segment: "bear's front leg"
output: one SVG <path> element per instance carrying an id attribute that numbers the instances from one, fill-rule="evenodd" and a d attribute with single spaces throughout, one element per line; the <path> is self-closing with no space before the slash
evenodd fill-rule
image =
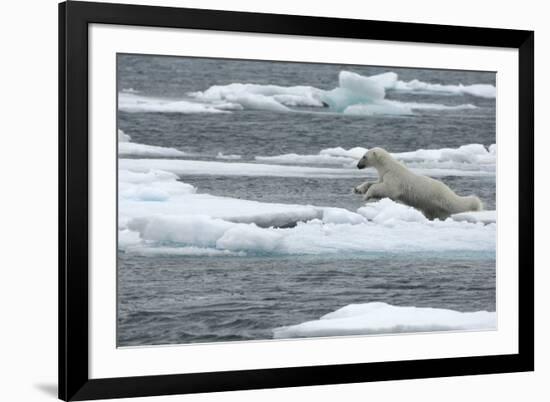
<path id="1" fill-rule="evenodd" d="M 367 181 L 353 188 L 353 192 L 356 194 L 365 194 L 373 183 Z"/>
<path id="2" fill-rule="evenodd" d="M 370 186 L 369 187 L 364 197 L 364 200 L 367 201 L 371 199 L 380 199 L 388 197 L 388 198 L 392 198 L 390 195 L 385 183 L 381 182 L 377 183 L 374 183 Z"/>

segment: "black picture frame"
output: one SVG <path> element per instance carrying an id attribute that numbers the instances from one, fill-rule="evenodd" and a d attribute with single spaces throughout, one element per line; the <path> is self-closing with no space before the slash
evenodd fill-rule
<path id="1" fill-rule="evenodd" d="M 59 374 L 59 398 L 65 400 L 81 400 L 207 392 L 420 378 L 528 371 L 534 370 L 534 32 L 515 30 L 329 18 L 130 5 L 70 1 L 59 5 Z M 88 263 L 89 259 L 88 210 L 88 25 L 92 23 L 193 29 L 379 40 L 513 48 L 519 51 L 519 220 L 519 257 L 518 264 L 519 286 L 519 341 L 517 354 L 320 366 L 98 379 L 89 379 L 88 320 Z"/>

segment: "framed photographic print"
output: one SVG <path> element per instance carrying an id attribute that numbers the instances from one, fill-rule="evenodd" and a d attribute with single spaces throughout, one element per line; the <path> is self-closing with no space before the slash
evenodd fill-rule
<path id="1" fill-rule="evenodd" d="M 533 197 L 534 33 L 527 31 L 79 2 L 59 4 L 60 249 L 59 258 L 59 398 L 78 400 L 525 371 L 534 370 L 533 259 Z"/>

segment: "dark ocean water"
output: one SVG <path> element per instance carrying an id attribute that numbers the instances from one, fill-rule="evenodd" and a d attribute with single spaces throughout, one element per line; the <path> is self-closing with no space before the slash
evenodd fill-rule
<path id="1" fill-rule="evenodd" d="M 440 307 L 462 311 L 495 310 L 495 258 L 490 255 L 402 255 L 358 256 L 354 255 L 291 257 L 201 257 L 179 256 L 141 257 L 118 252 L 118 346 L 262 339 L 272 338 L 272 328 L 313 320 L 348 304 L 383 301 L 394 305 Z M 393 152 L 413 151 L 421 148 L 434 149 L 478 143 L 488 146 L 495 143 L 495 100 L 466 95 L 456 96 L 427 94 L 419 95 L 390 93 L 386 98 L 407 102 L 440 103 L 448 105 L 473 104 L 476 110 L 418 111 L 412 116 L 349 116 L 306 109 L 296 113 L 280 113 L 262 110 L 245 110 L 229 114 L 133 113 L 119 112 L 118 127 L 132 136 L 132 142 L 175 148 L 200 155 L 237 154 L 245 161 L 254 162 L 254 157 L 291 153 L 316 155 L 322 148 L 383 147 Z M 132 89 L 145 96 L 181 99 L 193 91 L 202 91 L 213 85 L 236 83 L 274 84 L 283 86 L 308 85 L 330 90 L 338 85 L 338 72 L 348 70 L 367 76 L 388 71 L 396 72 L 400 79 L 447 84 L 495 84 L 494 73 L 266 62 L 118 55 L 118 91 Z M 221 175 L 182 176 L 181 180 L 197 187 L 198 192 L 259 201 L 341 207 L 354 211 L 364 203 L 349 190 L 359 183 L 355 179 L 233 177 Z M 487 209 L 495 209 L 495 176 L 438 177 L 457 192 L 478 194 Z"/>
<path id="2" fill-rule="evenodd" d="M 238 257 L 234 258 L 174 257 L 130 257 L 120 254 L 119 259 L 120 307 L 119 344 L 126 345 L 264 339 L 272 338 L 272 328 L 313 320 L 342 306 L 363 301 L 381 301 L 396 305 L 447 308 L 462 311 L 494 310 L 495 302 L 494 282 L 495 272 L 493 259 L 436 258 L 419 255 L 414 258 L 384 255 L 377 258 L 341 258 L 328 257 L 276 258 Z"/>

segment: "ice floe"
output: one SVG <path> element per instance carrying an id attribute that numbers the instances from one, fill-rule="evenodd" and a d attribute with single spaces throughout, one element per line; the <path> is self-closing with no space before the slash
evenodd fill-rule
<path id="1" fill-rule="evenodd" d="M 218 154 L 216 156 L 217 159 L 228 160 L 239 160 L 243 157 L 241 155 L 233 154 L 225 154 L 221 152 L 218 152 Z"/>
<path id="2" fill-rule="evenodd" d="M 295 166 L 287 166 L 268 164 L 235 162 L 237 163 L 229 163 L 217 161 L 179 160 L 157 159 L 119 159 L 119 166 L 123 169 L 140 172 L 147 172 L 152 169 L 166 171 L 174 173 L 178 175 L 208 175 L 231 176 L 268 177 L 312 177 L 327 178 L 350 177 L 363 177 L 365 173 L 353 168 L 343 169 L 315 167 Z"/>
<path id="3" fill-rule="evenodd" d="M 392 153 L 392 156 L 414 170 L 428 174 L 438 175 L 446 170 L 450 172 L 462 172 L 465 176 L 477 173 L 482 174 L 495 174 L 497 158 L 495 143 L 487 147 L 481 144 L 468 144 L 455 148 L 423 149 L 407 152 Z M 259 162 L 288 165 L 329 165 L 354 168 L 357 162 L 369 149 L 362 147 L 356 147 L 347 150 L 341 147 L 322 149 L 318 154 L 308 155 L 294 153 L 270 156 L 256 156 L 255 160 Z"/>
<path id="4" fill-rule="evenodd" d="M 179 181 L 173 173 L 156 170 L 129 171 L 122 165 L 119 174 L 119 249 L 131 252 L 154 253 L 162 254 L 162 249 L 171 254 L 190 255 L 221 255 L 207 250 L 227 251 L 249 255 L 262 254 L 285 255 L 355 253 L 445 252 L 466 250 L 472 252 L 494 253 L 496 238 L 496 225 L 450 219 L 429 221 L 417 210 L 386 199 L 367 204 L 356 212 L 340 208 L 261 202 L 198 193 L 192 185 Z"/>
<path id="5" fill-rule="evenodd" d="M 495 330 L 497 321 L 496 312 L 479 311 L 471 312 L 461 312 L 448 309 L 406 306 L 396 306 L 381 302 L 371 302 L 362 304 L 351 304 L 323 316 L 319 319 L 290 326 L 275 328 L 273 332 L 274 338 L 319 337 L 350 335 L 366 335 L 400 333 L 416 333 L 421 332 L 446 331 Z"/>
<path id="6" fill-rule="evenodd" d="M 185 153 L 174 148 L 150 145 L 131 142 L 131 136 L 118 129 L 118 152 L 119 156 L 129 156 L 152 157 L 181 157 L 186 155 Z"/>
<path id="7" fill-rule="evenodd" d="M 252 108 L 258 108 L 266 104 L 267 100 L 273 101 L 277 103 L 281 106 L 301 106 L 320 107 L 324 106 L 320 97 L 323 91 L 310 86 L 297 86 L 287 87 L 275 85 L 265 85 L 242 83 L 235 83 L 227 85 L 218 85 L 212 86 L 204 91 L 193 92 L 188 95 L 196 99 L 209 102 L 222 101 L 241 103 L 242 99 L 246 99 L 247 103 L 251 104 Z"/>
<path id="8" fill-rule="evenodd" d="M 434 94 L 465 95 L 470 95 L 475 97 L 490 98 L 496 98 L 496 86 L 489 84 L 478 84 L 464 85 L 460 84 L 456 85 L 449 85 L 429 83 L 423 82 L 415 79 L 407 82 L 396 80 L 391 86 L 391 88 L 397 91 L 417 93 Z"/>
<path id="9" fill-rule="evenodd" d="M 497 213 L 494 209 L 490 211 L 476 211 L 460 213 L 452 215 L 451 214 L 451 218 L 456 221 L 462 222 L 462 221 L 474 223 L 482 223 L 487 224 L 492 223 L 496 223 L 497 219 Z"/>
<path id="10" fill-rule="evenodd" d="M 190 113 L 227 113 L 230 109 L 234 110 L 239 107 L 235 105 L 228 105 L 223 103 L 215 104 L 205 104 L 196 102 L 191 100 L 175 99 L 165 99 L 143 96 L 132 93 L 121 92 L 118 96 L 118 109 L 125 112 L 134 113 L 138 112 L 143 113 L 181 113 L 185 114 Z"/>
<path id="11" fill-rule="evenodd" d="M 229 163 L 217 161 L 167 159 L 119 159 L 119 166 L 123 169 L 141 172 L 146 172 L 152 169 L 171 172 L 181 176 L 190 175 L 234 176 L 253 177 L 303 177 L 326 178 L 351 178 L 376 177 L 376 171 L 369 169 L 362 171 L 355 168 L 356 160 L 345 167 L 334 168 L 293 165 L 288 164 L 254 163 L 241 162 Z M 435 177 L 454 176 L 489 176 L 494 175 L 494 170 L 488 169 L 466 169 L 464 164 L 444 164 L 440 166 L 436 164 L 429 164 L 425 166 L 418 164 L 410 169 L 419 174 Z"/>
<path id="12" fill-rule="evenodd" d="M 119 95 L 119 109 L 126 112 L 195 113 L 225 113 L 244 109 L 253 110 L 264 110 L 278 112 L 287 112 L 301 108 L 328 108 L 329 112 L 341 113 L 353 115 L 411 115 L 416 110 L 431 110 L 438 111 L 476 109 L 476 106 L 471 103 L 449 105 L 434 103 L 404 102 L 386 99 L 387 92 L 391 91 L 411 94 L 462 95 L 484 98 L 495 98 L 497 89 L 491 84 L 475 84 L 471 85 L 430 83 L 417 80 L 405 81 L 399 80 L 398 74 L 391 72 L 370 76 L 365 76 L 349 71 L 340 71 L 338 78 L 338 86 L 330 90 L 303 85 L 293 86 L 247 83 L 233 83 L 225 85 L 214 85 L 202 91 L 190 92 L 182 99 L 163 99 L 138 95 L 134 92 L 122 91 Z"/>
<path id="13" fill-rule="evenodd" d="M 138 143 L 127 142 L 119 143 L 118 150 L 118 154 L 121 156 L 128 156 L 153 157 L 178 157 L 185 156 L 185 153 L 181 151 L 174 148 L 165 147 L 142 144 Z"/>

